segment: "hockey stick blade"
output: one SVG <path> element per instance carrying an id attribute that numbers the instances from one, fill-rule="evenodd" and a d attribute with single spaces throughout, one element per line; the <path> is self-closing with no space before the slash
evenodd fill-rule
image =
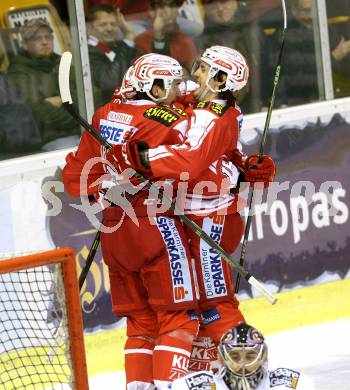
<path id="1" fill-rule="evenodd" d="M 60 61 L 59 68 L 59 88 L 63 106 L 77 122 L 91 134 L 95 138 L 101 143 L 109 150 L 113 147 L 98 133 L 92 127 L 80 114 L 75 111 L 70 91 L 70 85 L 69 81 L 70 69 L 72 60 L 72 56 L 71 52 L 67 51 L 62 54 Z"/>
<path id="2" fill-rule="evenodd" d="M 277 298 L 273 296 L 273 294 L 268 291 L 258 280 L 251 275 L 249 276 L 250 277 L 245 279 L 268 300 L 271 304 L 275 304 L 277 302 Z"/>
<path id="3" fill-rule="evenodd" d="M 68 104 L 72 104 L 72 99 L 70 91 L 69 82 L 70 69 L 72 60 L 72 56 L 71 52 L 67 51 L 62 54 L 60 61 L 59 68 L 59 86 L 60 94 L 62 101 L 63 104 L 68 103 Z"/>
<path id="4" fill-rule="evenodd" d="M 232 259 L 230 255 L 219 245 L 192 220 L 182 213 L 182 211 L 177 208 L 176 201 L 170 199 L 163 194 L 163 200 L 167 202 L 174 214 L 186 224 L 198 236 L 209 245 L 221 256 L 240 274 L 271 303 L 274 304 L 277 300 L 267 289 L 236 261 Z M 79 113 L 74 110 L 72 103 L 68 103 L 68 99 L 64 105 L 64 106 L 74 119 L 81 125 L 96 139 L 109 150 L 113 147 L 100 134 L 95 131 L 95 129 L 84 120 Z M 158 188 L 149 180 L 140 173 L 137 173 L 138 177 L 146 182 L 145 186 L 158 192 Z M 68 88 L 68 92 L 70 97 L 69 86 L 69 78 L 62 77 L 61 80 L 66 83 L 66 87 L 62 89 Z M 59 70 L 69 75 L 69 69 L 64 66 Z M 94 244 L 93 244 L 90 251 L 94 249 Z"/>

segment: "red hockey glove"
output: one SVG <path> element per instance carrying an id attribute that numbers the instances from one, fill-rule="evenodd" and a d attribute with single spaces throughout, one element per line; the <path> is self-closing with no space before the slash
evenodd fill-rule
<path id="1" fill-rule="evenodd" d="M 122 174 L 125 169 L 131 168 L 142 173 L 150 173 L 150 169 L 147 169 L 143 164 L 141 160 L 140 154 L 140 150 L 148 149 L 147 143 L 140 141 L 133 140 L 122 144 L 113 145 L 112 149 L 107 153 L 107 159 L 116 169 L 119 174 Z"/>
<path id="2" fill-rule="evenodd" d="M 237 167 L 242 174 L 244 181 L 249 182 L 253 185 L 257 182 L 263 182 L 265 188 L 268 187 L 270 182 L 273 181 L 276 171 L 275 164 L 272 159 L 268 156 L 264 155 L 259 163 L 259 155 L 253 155 L 248 157 L 236 149 L 233 153 L 231 160 Z"/>
<path id="3" fill-rule="evenodd" d="M 264 155 L 260 161 L 258 155 L 253 155 L 249 156 L 245 162 L 245 168 L 244 172 L 245 180 L 253 184 L 257 182 L 263 182 L 266 189 L 271 181 L 272 182 L 276 174 L 276 169 L 274 161 L 268 155 Z"/>

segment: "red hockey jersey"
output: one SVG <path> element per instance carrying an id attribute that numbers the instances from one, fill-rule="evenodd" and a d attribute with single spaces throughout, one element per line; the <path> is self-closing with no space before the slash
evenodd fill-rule
<path id="1" fill-rule="evenodd" d="M 185 143 L 181 145 L 165 145 L 149 150 L 149 158 L 152 171 L 155 176 L 163 178 L 172 178 L 178 180 L 182 177 L 189 177 L 189 184 L 184 208 L 186 212 L 198 215 L 203 215 L 227 208 L 231 208 L 233 212 L 237 211 L 236 207 L 237 195 L 231 193 L 230 189 L 236 186 L 239 174 L 235 165 L 229 162 L 232 157 L 233 150 L 238 149 L 238 135 L 242 124 L 243 118 L 240 108 L 226 105 L 224 101 L 215 102 L 200 102 L 196 104 L 191 115 L 190 124 Z"/>
<path id="2" fill-rule="evenodd" d="M 151 148 L 161 145 L 178 144 L 183 142 L 188 123 L 186 114 L 181 110 L 158 105 L 148 100 L 130 101 L 126 103 L 111 102 L 98 109 L 93 116 L 92 123 L 93 128 L 98 132 L 111 144 L 121 144 L 127 139 L 131 139 L 146 141 Z M 94 157 L 105 157 L 106 149 L 89 133 L 84 131 L 77 151 L 68 154 L 66 158 L 66 165 L 63 170 L 63 176 L 65 187 L 68 193 L 74 196 L 96 194 L 101 187 L 99 180 L 107 172 L 106 167 L 100 159 L 90 166 L 88 170 L 84 169 L 85 164 Z M 80 184 L 81 180 L 87 182 L 86 188 L 81 188 Z"/>

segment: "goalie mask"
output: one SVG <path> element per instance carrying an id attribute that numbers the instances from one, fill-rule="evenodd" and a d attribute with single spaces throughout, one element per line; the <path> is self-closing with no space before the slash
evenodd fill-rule
<path id="1" fill-rule="evenodd" d="M 245 58 L 241 53 L 236 50 L 223 46 L 211 46 L 210 48 L 206 49 L 200 58 L 200 60 L 195 62 L 192 68 L 192 75 L 198 69 L 199 63 L 201 60 L 210 66 L 206 81 L 206 88 L 216 93 L 228 90 L 228 91 L 235 92 L 241 90 L 247 83 L 249 75 L 249 68 Z M 225 86 L 221 89 L 217 90 L 209 85 L 209 81 L 217 75 L 220 70 L 227 75 Z"/>
<path id="2" fill-rule="evenodd" d="M 252 390 L 257 388 L 261 382 L 267 375 L 267 346 L 261 333 L 253 327 L 245 323 L 241 323 L 231 329 L 222 336 L 218 349 L 219 355 L 223 364 L 220 374 L 228 387 L 232 390 Z"/>
<path id="3" fill-rule="evenodd" d="M 166 100 L 168 96 L 173 83 L 176 80 L 181 81 L 183 77 L 183 69 L 179 62 L 172 58 L 164 55 L 151 53 L 138 58 L 133 64 L 133 70 L 129 76 L 129 83 L 136 91 L 144 93 L 152 100 L 156 102 Z M 156 98 L 152 95 L 151 90 L 155 80 L 163 80 L 163 85 L 165 92 L 165 96 L 161 98 Z"/>

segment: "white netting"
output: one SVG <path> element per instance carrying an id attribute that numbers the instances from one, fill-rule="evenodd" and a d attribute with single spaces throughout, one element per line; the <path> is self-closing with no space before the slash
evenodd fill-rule
<path id="1" fill-rule="evenodd" d="M 0 390 L 55 389 L 73 389 L 73 382 L 67 321 L 61 264 L 37 267 L 15 272 L 0 274 Z"/>

